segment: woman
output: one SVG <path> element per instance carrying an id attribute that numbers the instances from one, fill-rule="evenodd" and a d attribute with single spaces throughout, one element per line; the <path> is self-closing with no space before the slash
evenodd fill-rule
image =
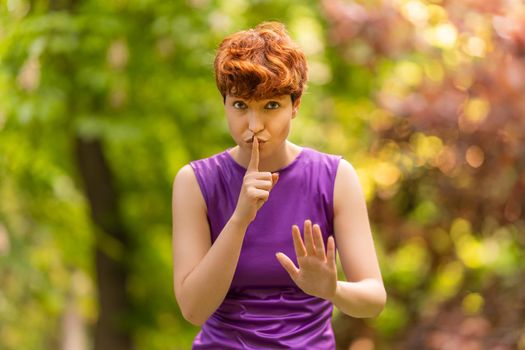
<path id="1" fill-rule="evenodd" d="M 174 291 L 183 316 L 192 324 L 203 326 L 193 343 L 193 349 L 335 349 L 331 320 L 333 305 L 352 317 L 376 317 L 382 310 L 387 299 L 373 243 L 364 197 L 354 168 L 340 156 L 326 154 L 307 147 L 300 147 L 287 140 L 292 120 L 296 117 L 307 80 L 307 68 L 305 56 L 289 37 L 281 23 L 265 22 L 252 29 L 228 36 L 220 45 L 214 63 L 216 83 L 222 95 L 230 133 L 237 146 L 207 158 L 194 161 L 180 169 L 173 184 L 173 239 Z M 346 279 L 350 282 L 337 280 L 335 241 Z"/>

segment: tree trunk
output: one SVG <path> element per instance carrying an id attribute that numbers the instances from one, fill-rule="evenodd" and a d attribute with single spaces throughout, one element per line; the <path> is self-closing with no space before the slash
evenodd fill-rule
<path id="1" fill-rule="evenodd" d="M 121 221 L 118 203 L 118 194 L 113 183 L 113 176 L 104 155 L 102 144 L 99 139 L 86 140 L 75 134 L 75 152 L 79 173 L 83 180 L 86 194 L 89 201 L 96 237 L 95 255 L 96 277 L 99 306 L 99 315 L 95 331 L 94 350 L 132 350 L 132 340 L 124 324 L 125 313 L 129 308 L 129 302 L 126 291 L 126 283 L 128 272 L 125 257 L 129 243 L 129 238 Z M 79 0 L 50 0 L 48 4 L 49 11 L 66 11 L 73 16 Z M 65 57 L 64 73 L 73 76 L 76 67 L 72 57 Z M 76 89 L 74 93 L 70 93 L 68 97 L 70 107 L 74 106 Z M 74 116 L 75 111 L 72 107 L 70 111 Z"/>
<path id="2" fill-rule="evenodd" d="M 114 186 L 112 173 L 104 156 L 102 145 L 99 139 L 85 140 L 77 136 L 75 142 L 76 155 L 81 176 L 85 185 L 85 191 L 90 203 L 93 222 L 96 226 L 97 235 L 95 251 L 98 296 L 99 304 L 99 316 L 95 331 L 94 350 L 127 350 L 132 349 L 131 339 L 124 325 L 125 312 L 127 311 L 129 304 L 126 292 L 127 268 L 125 257 L 125 253 L 129 244 L 125 230 L 121 222 L 118 204 L 118 194 Z"/>

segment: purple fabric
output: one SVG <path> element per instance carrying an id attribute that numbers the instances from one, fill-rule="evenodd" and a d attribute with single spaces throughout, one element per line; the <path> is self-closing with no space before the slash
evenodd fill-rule
<path id="1" fill-rule="evenodd" d="M 279 170 L 280 176 L 278 182 L 271 192 L 268 200 L 259 210 L 255 219 L 249 226 L 244 239 L 240 256 L 230 289 L 223 302 L 213 315 L 205 322 L 194 340 L 192 349 L 335 349 L 335 341 L 331 324 L 332 304 L 328 301 L 308 295 L 298 288 L 275 257 L 275 252 L 282 251 L 298 266 L 291 232 L 292 225 L 297 223 L 302 233 L 304 220 L 309 219 L 320 225 L 326 247 L 328 236 L 333 234 L 333 200 L 334 182 L 340 156 L 323 153 L 304 146 L 301 152 L 291 164 Z M 190 162 L 206 202 L 211 233 L 212 244 L 234 212 L 246 169 L 239 165 L 226 150 L 211 157 Z"/>

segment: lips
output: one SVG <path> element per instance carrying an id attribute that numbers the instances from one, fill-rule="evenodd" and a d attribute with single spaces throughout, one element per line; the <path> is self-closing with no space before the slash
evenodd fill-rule
<path id="1" fill-rule="evenodd" d="M 253 142 L 253 138 L 249 140 L 244 141 L 247 142 L 245 143 L 252 144 Z M 267 141 L 265 141 L 258 139 L 259 144 L 263 144 Z"/>

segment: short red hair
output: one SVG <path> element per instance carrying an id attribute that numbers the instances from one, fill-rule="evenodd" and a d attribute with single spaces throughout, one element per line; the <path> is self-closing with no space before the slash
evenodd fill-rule
<path id="1" fill-rule="evenodd" d="M 291 39 L 282 23 L 276 22 L 263 22 L 253 29 L 237 32 L 225 38 L 219 46 L 214 62 L 215 77 L 217 86 L 224 99 L 227 94 L 246 99 L 261 99 L 290 94 L 293 101 L 299 98 L 306 87 L 307 77 L 307 65 L 305 55 Z"/>

